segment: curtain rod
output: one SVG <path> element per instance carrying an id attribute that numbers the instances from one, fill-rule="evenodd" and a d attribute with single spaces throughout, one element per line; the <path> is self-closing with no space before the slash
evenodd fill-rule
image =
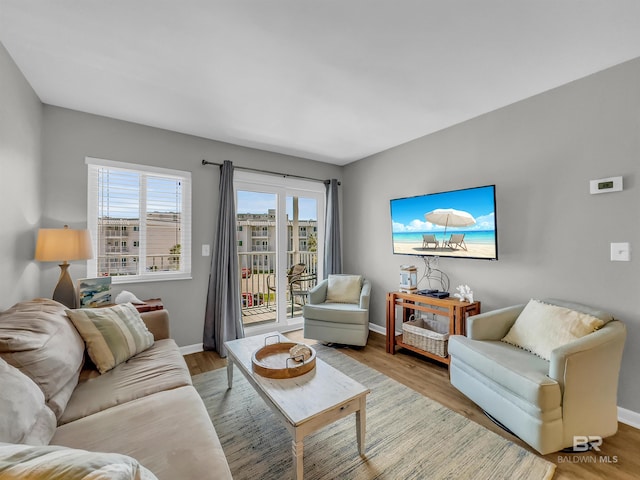
<path id="1" fill-rule="evenodd" d="M 331 180 L 322 180 L 314 178 L 309 177 L 290 174 L 285 174 L 278 172 L 271 171 L 253 168 L 247 167 L 237 166 L 233 167 L 242 170 L 256 172 L 285 177 L 289 177 L 320 182 L 325 184 L 329 184 Z M 203 158 L 202 163 L 203 166 L 209 165 L 222 166 L 222 164 L 205 160 Z M 338 182 L 338 185 L 341 185 L 341 182 Z"/>

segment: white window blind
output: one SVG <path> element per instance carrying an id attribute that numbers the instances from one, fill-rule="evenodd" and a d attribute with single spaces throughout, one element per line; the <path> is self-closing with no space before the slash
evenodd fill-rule
<path id="1" fill-rule="evenodd" d="M 88 262 L 88 276 L 111 276 L 114 283 L 184 278 L 191 278 L 191 173 L 182 171 L 118 162 L 87 157 L 88 173 L 88 224 L 94 245 L 94 258 Z"/>

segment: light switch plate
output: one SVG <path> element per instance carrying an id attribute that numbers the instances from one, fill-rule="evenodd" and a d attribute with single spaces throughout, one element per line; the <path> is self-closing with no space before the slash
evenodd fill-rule
<path id="1" fill-rule="evenodd" d="M 206 257 L 210 256 L 210 245 L 208 244 L 203 244 L 202 247 L 202 256 Z"/>
<path id="2" fill-rule="evenodd" d="M 611 261 L 630 261 L 630 245 L 627 241 L 622 243 L 610 243 L 611 253 Z"/>

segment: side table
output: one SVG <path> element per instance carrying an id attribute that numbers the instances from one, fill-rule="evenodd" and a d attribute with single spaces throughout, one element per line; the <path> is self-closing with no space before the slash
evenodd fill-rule
<path id="1" fill-rule="evenodd" d="M 402 321 L 407 321 L 415 311 L 419 311 L 449 318 L 449 334 L 465 335 L 466 316 L 480 314 L 480 302 L 464 302 L 450 297 L 441 299 L 413 293 L 395 292 L 389 292 L 387 296 L 386 327 L 386 352 L 394 355 L 397 346 L 410 350 L 448 365 L 450 361 L 449 356 L 443 357 L 408 344 L 404 343 L 402 334 L 396 335 L 396 307 L 400 307 L 402 311 Z"/>

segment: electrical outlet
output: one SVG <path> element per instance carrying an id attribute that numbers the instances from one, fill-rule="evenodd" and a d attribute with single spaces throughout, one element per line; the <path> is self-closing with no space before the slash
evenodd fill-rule
<path id="1" fill-rule="evenodd" d="M 627 241 L 622 243 L 610 243 L 610 249 L 611 261 L 630 261 L 630 245 Z"/>

